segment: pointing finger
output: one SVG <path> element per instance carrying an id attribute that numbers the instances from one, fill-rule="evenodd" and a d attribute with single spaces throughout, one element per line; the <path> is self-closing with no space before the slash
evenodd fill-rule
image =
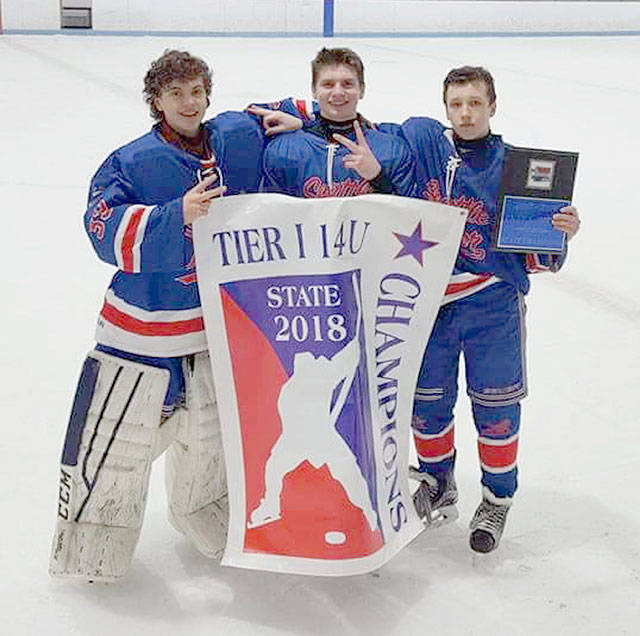
<path id="1" fill-rule="evenodd" d="M 250 105 L 246 110 L 252 114 L 254 114 L 260 116 L 265 116 L 275 112 L 271 110 L 266 108 L 255 105 Z"/>

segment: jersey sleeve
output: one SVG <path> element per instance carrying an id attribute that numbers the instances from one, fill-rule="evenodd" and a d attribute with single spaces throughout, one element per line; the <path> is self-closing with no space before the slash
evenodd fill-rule
<path id="1" fill-rule="evenodd" d="M 564 264 L 567 254 L 567 248 L 565 247 L 564 251 L 560 254 L 549 254 L 529 253 L 523 254 L 525 269 L 528 274 L 544 272 L 556 272 L 560 270 Z"/>
<path id="2" fill-rule="evenodd" d="M 370 182 L 376 192 L 393 194 L 401 196 L 414 197 L 416 192 L 415 161 L 409 146 L 400 133 L 400 127 L 392 124 L 384 124 L 384 130 L 379 126 L 370 134 L 375 135 L 376 143 L 370 147 L 381 165 L 381 174 Z"/>
<path id="3" fill-rule="evenodd" d="M 399 138 L 394 138 L 394 153 L 395 161 L 390 172 L 387 176 L 392 186 L 392 194 L 409 197 L 415 196 L 416 192 L 416 187 L 415 164 L 413 156 L 406 142 Z"/>
<path id="4" fill-rule="evenodd" d="M 299 131 L 284 135 L 279 135 L 267 145 L 263 158 L 263 178 L 260 191 L 267 192 L 274 192 L 294 196 L 301 196 L 301 191 L 304 178 L 304 157 L 299 144 L 304 143 L 301 136 L 305 134 Z"/>
<path id="5" fill-rule="evenodd" d="M 288 97 L 280 100 L 264 103 L 252 103 L 251 106 L 257 106 L 271 110 L 283 112 L 294 116 L 301 120 L 304 126 L 308 124 L 312 124 L 316 119 L 319 113 L 319 108 L 317 102 L 306 99 L 300 99 L 292 97 Z M 257 120 L 261 118 L 256 116 Z"/>
<path id="6" fill-rule="evenodd" d="M 284 184 L 283 172 L 277 161 L 275 161 L 270 157 L 270 153 L 268 151 L 264 153 L 263 168 L 263 175 L 260 189 L 262 192 L 281 193 L 292 194 L 285 191 L 288 189 Z"/>
<path id="7" fill-rule="evenodd" d="M 100 167 L 91 182 L 88 204 L 84 217 L 85 228 L 96 252 L 100 259 L 127 273 L 146 273 L 175 271 L 185 268 L 185 241 L 183 231 L 182 197 L 157 205 L 149 205 L 136 194 L 135 184 L 129 180 L 117 150 Z M 148 178 L 159 178 L 151 173 Z"/>
<path id="8" fill-rule="evenodd" d="M 384 122 L 376 124 L 376 129 L 387 134 L 389 134 L 397 136 L 402 137 L 402 129 L 401 125 L 394 123 Z"/>
<path id="9" fill-rule="evenodd" d="M 440 179 L 442 170 L 440 166 L 437 140 L 446 129 L 439 121 L 425 117 L 413 117 L 408 119 L 400 125 L 393 123 L 382 123 L 377 126 L 380 131 L 400 138 L 408 148 L 414 162 L 415 180 L 416 184 L 413 197 L 423 198 L 427 184 L 431 179 Z"/>

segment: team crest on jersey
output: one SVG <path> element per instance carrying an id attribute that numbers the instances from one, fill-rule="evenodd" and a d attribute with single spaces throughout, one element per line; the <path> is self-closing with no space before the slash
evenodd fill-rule
<path id="1" fill-rule="evenodd" d="M 368 403 L 369 393 L 358 270 L 338 273 L 272 277 L 226 283 L 219 286 L 238 405 L 244 467 L 246 514 L 244 550 L 248 552 L 326 559 L 346 559 L 366 556 L 378 552 L 384 543 L 378 512 L 375 457 L 371 413 L 360 406 Z"/>
<path id="2" fill-rule="evenodd" d="M 484 236 L 479 230 L 472 227 L 473 225 L 486 226 L 490 224 L 490 217 L 483 201 L 463 195 L 453 198 L 449 198 L 442 195 L 438 179 L 431 179 L 426 184 L 422 194 L 424 199 L 467 209 L 468 213 L 465 230 L 460 243 L 460 254 L 473 261 L 480 262 L 484 261 L 487 255 Z"/>
<path id="3" fill-rule="evenodd" d="M 304 198 L 348 197 L 375 192 L 369 182 L 364 180 L 347 179 L 338 183 L 326 184 L 319 176 L 312 176 L 305 181 L 303 188 Z"/>

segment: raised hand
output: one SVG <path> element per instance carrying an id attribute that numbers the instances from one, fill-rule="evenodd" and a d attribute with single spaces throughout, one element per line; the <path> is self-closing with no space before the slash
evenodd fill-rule
<path id="1" fill-rule="evenodd" d="M 347 168 L 352 169 L 358 173 L 361 177 L 369 181 L 374 179 L 381 173 L 381 167 L 378 161 L 368 145 L 365 137 L 358 121 L 354 121 L 354 128 L 356 139 L 356 143 L 340 134 L 334 134 L 333 138 L 342 145 L 346 147 L 350 152 L 343 160 L 343 165 Z"/>
<path id="2" fill-rule="evenodd" d="M 222 196 L 226 190 L 226 186 L 221 186 L 208 190 L 206 189 L 218 179 L 218 174 L 212 174 L 204 179 L 186 192 L 182 199 L 183 207 L 183 221 L 185 225 L 191 224 L 197 218 L 207 214 L 211 203 L 211 199 Z"/>
<path id="3" fill-rule="evenodd" d="M 552 216 L 552 226 L 557 230 L 565 232 L 567 236 L 567 240 L 570 240 L 578 231 L 580 227 L 580 221 L 577 209 L 572 206 L 565 206 Z"/>
<path id="4" fill-rule="evenodd" d="M 247 108 L 248 112 L 261 118 L 261 122 L 267 137 L 286 132 L 297 130 L 302 128 L 302 120 L 290 114 L 253 105 Z"/>

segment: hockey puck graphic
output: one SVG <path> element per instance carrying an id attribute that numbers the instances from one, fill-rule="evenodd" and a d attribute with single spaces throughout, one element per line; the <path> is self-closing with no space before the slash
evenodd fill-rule
<path id="1" fill-rule="evenodd" d="M 343 532 L 337 531 L 330 531 L 325 533 L 325 542 L 330 545 L 340 545 L 344 544 L 346 540 L 346 536 Z"/>

